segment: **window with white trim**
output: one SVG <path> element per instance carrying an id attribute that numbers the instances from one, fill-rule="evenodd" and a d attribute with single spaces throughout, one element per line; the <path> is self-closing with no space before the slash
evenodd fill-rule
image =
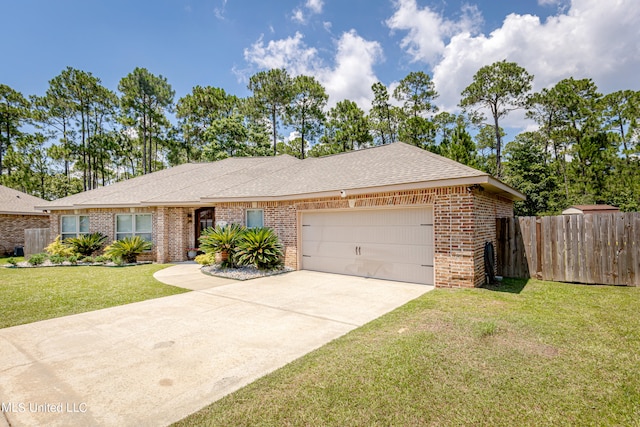
<path id="1" fill-rule="evenodd" d="M 247 228 L 256 228 L 264 226 L 264 211 L 261 209 L 246 209 L 246 224 Z"/>
<path id="2" fill-rule="evenodd" d="M 85 215 L 62 215 L 61 218 L 61 229 L 60 227 L 62 241 L 63 240 L 70 238 L 78 237 L 80 235 L 89 233 L 89 216 Z"/>
<path id="3" fill-rule="evenodd" d="M 126 237 L 130 237 L 139 236 L 145 240 L 152 241 L 152 214 L 116 214 L 116 240 L 120 240 Z"/>

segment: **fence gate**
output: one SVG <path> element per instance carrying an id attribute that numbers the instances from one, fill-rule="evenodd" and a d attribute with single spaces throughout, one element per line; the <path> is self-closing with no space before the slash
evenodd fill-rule
<path id="1" fill-rule="evenodd" d="M 497 246 L 498 274 L 508 277 L 526 278 L 531 277 L 547 280 L 593 284 L 640 286 L 640 213 L 631 213 L 568 215 L 538 218 L 534 217 L 497 218 Z"/>

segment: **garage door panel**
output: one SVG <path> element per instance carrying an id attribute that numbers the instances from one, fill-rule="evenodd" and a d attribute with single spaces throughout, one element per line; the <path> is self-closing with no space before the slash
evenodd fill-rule
<path id="1" fill-rule="evenodd" d="M 365 276 L 368 277 L 373 277 L 381 279 L 417 283 L 434 284 L 433 267 L 423 267 L 419 269 L 415 268 L 404 268 L 407 266 L 400 264 L 395 264 L 386 269 L 380 269 L 377 276 Z"/>
<path id="2" fill-rule="evenodd" d="M 376 226 L 373 228 L 369 226 L 356 225 L 358 226 L 305 226 L 303 230 L 305 241 L 323 241 L 364 243 L 387 242 L 391 244 L 401 244 L 418 245 L 433 241 L 433 227 L 427 226 Z"/>
<path id="3" fill-rule="evenodd" d="M 358 210 L 335 212 L 319 212 L 303 213 L 301 218 L 302 268 L 313 270 L 393 280 L 433 284 L 434 237 L 433 232 L 433 208 Z"/>
<path id="4" fill-rule="evenodd" d="M 308 242 L 305 247 L 303 255 L 313 256 L 313 257 L 326 255 L 330 255 L 338 257 L 349 257 L 356 256 L 356 246 L 349 242 L 348 243 L 342 242 L 331 242 L 318 241 L 314 242 Z"/>
<path id="5" fill-rule="evenodd" d="M 303 227 L 304 236 L 306 241 L 322 241 L 345 242 L 353 242 L 352 233 L 355 227 L 349 226 L 317 226 L 316 225 Z"/>
<path id="6" fill-rule="evenodd" d="M 426 242 L 433 242 L 433 227 L 413 226 L 386 226 L 382 227 L 377 227 L 373 233 L 370 229 L 363 229 L 359 236 L 358 241 L 362 243 L 370 243 L 383 242 L 393 244 L 422 245 Z"/>
<path id="7" fill-rule="evenodd" d="M 433 214 L 431 209 L 389 209 L 387 210 L 366 210 L 342 212 L 333 212 L 329 214 L 319 212 L 309 213 L 305 213 L 302 221 L 303 227 L 308 225 L 315 226 L 382 226 L 391 225 L 395 226 L 423 224 L 433 224 Z"/>
<path id="8" fill-rule="evenodd" d="M 315 257 L 303 257 L 304 268 L 309 270 L 333 273 L 339 271 L 343 274 L 381 279 L 419 283 L 433 283 L 433 267 L 427 266 L 417 268 L 415 264 L 398 263 L 381 260 L 348 259 L 343 257 L 327 257 L 317 256 Z"/>
<path id="9" fill-rule="evenodd" d="M 423 264 L 431 265 L 430 260 L 433 260 L 434 254 L 433 246 L 429 245 L 410 245 L 388 244 L 366 244 L 359 243 L 355 244 L 348 242 L 319 242 L 307 242 L 303 254 L 312 257 L 323 256 L 329 254 L 338 257 L 359 257 L 384 262 Z"/>
<path id="10" fill-rule="evenodd" d="M 385 244 L 369 244 L 365 246 L 361 246 L 359 255 L 364 258 L 379 261 L 386 261 L 394 263 L 404 263 L 424 265 L 431 265 L 434 258 L 433 246 L 413 246 Z"/>

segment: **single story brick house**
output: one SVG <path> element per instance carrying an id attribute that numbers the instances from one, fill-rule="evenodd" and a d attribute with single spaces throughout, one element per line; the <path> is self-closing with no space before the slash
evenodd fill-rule
<path id="1" fill-rule="evenodd" d="M 188 248 L 197 246 L 198 237 L 203 230 L 215 224 L 238 223 L 249 227 L 266 226 L 274 229 L 284 246 L 285 264 L 295 269 L 304 269 L 436 285 L 440 287 L 474 287 L 484 283 L 483 251 L 485 243 L 496 239 L 496 218 L 513 216 L 513 201 L 525 199 L 522 194 L 485 173 L 413 146 L 398 143 L 318 158 L 299 159 L 286 155 L 272 157 L 230 158 L 218 162 L 185 164 L 57 200 L 41 206 L 50 213 L 51 235 L 70 236 L 86 232 L 101 232 L 113 239 L 139 235 L 154 242 L 153 249 L 145 256 L 160 263 L 186 260 Z"/>
<path id="2" fill-rule="evenodd" d="M 36 205 L 41 205 L 47 203 L 47 201 L 11 188 L 0 185 L 0 255 L 7 253 L 12 252 L 16 246 L 24 246 L 25 242 L 25 229 L 48 228 L 50 224 L 49 215 L 41 210 L 35 208 Z"/>

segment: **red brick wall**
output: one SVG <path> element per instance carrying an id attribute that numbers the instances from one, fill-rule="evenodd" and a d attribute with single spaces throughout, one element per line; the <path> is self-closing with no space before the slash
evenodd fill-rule
<path id="1" fill-rule="evenodd" d="M 46 215 L 14 215 L 0 214 L 0 253 L 7 251 L 13 251 L 15 246 L 24 246 L 25 243 L 24 238 L 24 229 L 49 228 L 49 217 Z"/>
<path id="2" fill-rule="evenodd" d="M 513 216 L 513 208 L 510 200 L 477 189 L 471 190 L 466 186 L 451 187 L 384 193 L 375 193 L 360 195 L 346 199 L 338 197 L 317 199 L 308 199 L 289 202 L 226 203 L 216 205 L 216 221 L 245 224 L 245 209 L 265 209 L 265 226 L 274 228 L 285 248 L 285 264 L 293 268 L 297 268 L 297 214 L 305 210 L 330 209 L 349 209 L 349 199 L 353 200 L 353 208 L 396 206 L 434 206 L 435 282 L 437 287 L 470 287 L 479 286 L 484 283 L 484 243 L 490 240 L 494 242 L 496 237 L 495 218 Z"/>
<path id="3" fill-rule="evenodd" d="M 374 193 L 344 198 L 337 197 L 277 202 L 252 202 L 222 203 L 214 205 L 216 222 L 245 224 L 246 209 L 264 209 L 264 225 L 275 229 L 284 248 L 286 265 L 293 268 L 298 267 L 298 214 L 306 210 L 329 209 L 350 209 L 350 199 L 354 208 L 396 206 L 434 206 L 435 284 L 439 287 L 469 287 L 480 286 L 484 281 L 484 245 L 486 241 L 496 241 L 495 218 L 513 216 L 512 201 L 479 189 L 472 190 L 465 186 L 439 188 L 385 193 Z M 154 251 L 146 257 L 162 262 L 186 260 L 186 248 L 195 246 L 194 208 L 159 207 L 146 209 L 134 209 L 136 213 L 153 213 Z M 90 230 L 107 234 L 113 240 L 116 213 L 128 213 L 131 209 L 88 209 L 80 213 L 90 215 Z M 59 234 L 60 214 L 74 214 L 74 210 L 51 214 L 51 233 L 54 237 Z"/>
<path id="4" fill-rule="evenodd" d="M 234 223 L 246 225 L 246 209 L 264 209 L 264 226 L 274 229 L 282 244 L 285 255 L 285 265 L 293 268 L 297 268 L 297 218 L 295 205 L 289 202 L 241 202 L 239 203 L 227 203 L 217 204 L 215 208 L 215 213 L 216 223 L 224 222 L 228 224 Z"/>
<path id="5" fill-rule="evenodd" d="M 66 215 L 89 215 L 89 231 L 92 233 L 99 232 L 107 236 L 107 242 L 110 243 L 115 240 L 115 218 L 117 214 L 133 214 L 137 213 L 152 214 L 152 231 L 154 244 L 154 248 L 149 252 L 145 253 L 138 257 L 139 260 L 152 261 L 156 261 L 157 237 L 157 232 L 158 228 L 156 208 L 127 208 L 99 209 L 85 209 L 75 210 L 53 211 L 50 215 L 50 221 L 49 225 L 51 238 L 55 239 L 60 233 L 61 216 Z"/>
<path id="6" fill-rule="evenodd" d="M 474 190 L 474 271 L 475 273 L 474 286 L 481 286 L 485 281 L 484 256 L 484 247 L 485 243 L 491 241 L 496 249 L 496 218 L 513 217 L 513 203 L 509 200 L 484 191 Z"/>
<path id="7" fill-rule="evenodd" d="M 474 274 L 473 267 L 473 198 L 466 186 L 458 186 L 439 189 L 434 205 L 435 262 L 435 284 L 439 287 L 473 287 Z"/>

